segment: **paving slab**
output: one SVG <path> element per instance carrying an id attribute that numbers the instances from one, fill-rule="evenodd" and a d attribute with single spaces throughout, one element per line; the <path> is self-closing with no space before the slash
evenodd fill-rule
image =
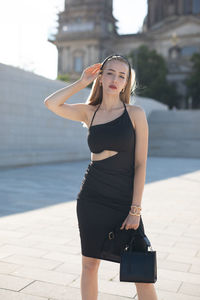
<path id="1" fill-rule="evenodd" d="M 76 212 L 76 197 L 79 191 L 84 173 L 90 161 L 80 161 L 45 164 L 14 168 L 6 168 L 0 169 L 0 300 L 76 300 L 81 299 L 80 289 L 81 269 L 81 249 Z M 157 251 L 158 278 L 155 284 L 159 300 L 200 300 L 200 172 L 200 160 L 186 158 L 148 157 L 146 179 L 142 202 L 142 214 L 145 231 L 152 244 L 153 249 Z M 105 261 L 101 261 L 98 280 L 99 293 L 98 300 L 111 300 L 138 299 L 134 283 L 119 282 L 119 264 Z"/>

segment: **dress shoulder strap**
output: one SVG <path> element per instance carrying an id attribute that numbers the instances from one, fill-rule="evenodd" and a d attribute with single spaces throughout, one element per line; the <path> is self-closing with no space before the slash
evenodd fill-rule
<path id="1" fill-rule="evenodd" d="M 96 109 L 94 113 L 89 127 L 91 127 L 94 117 L 101 104 L 100 104 L 97 109 Z"/>
<path id="2" fill-rule="evenodd" d="M 126 106 L 124 102 L 125 101 L 122 101 L 125 109 L 126 111 Z"/>

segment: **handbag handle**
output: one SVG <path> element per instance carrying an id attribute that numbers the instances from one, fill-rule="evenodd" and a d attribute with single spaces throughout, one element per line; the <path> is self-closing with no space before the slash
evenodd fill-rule
<path id="1" fill-rule="evenodd" d="M 153 249 L 151 245 L 150 240 L 148 238 L 143 232 L 139 226 L 138 231 L 140 235 L 141 235 L 145 242 L 148 248 L 149 246 L 150 248 L 150 250 L 153 251 Z M 129 251 L 131 251 L 132 246 L 133 242 L 135 239 L 135 234 L 131 239 L 130 243 L 129 244 Z M 127 249 L 126 247 L 125 249 Z"/>

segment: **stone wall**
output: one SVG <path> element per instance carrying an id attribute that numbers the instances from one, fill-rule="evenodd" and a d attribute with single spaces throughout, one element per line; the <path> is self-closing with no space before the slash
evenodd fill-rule
<path id="1" fill-rule="evenodd" d="M 148 156 L 176 157 L 200 158 L 200 110 L 174 110 L 164 111 L 155 110 L 150 113 L 148 120 L 149 126 L 149 147 Z"/>
<path id="2" fill-rule="evenodd" d="M 1 64 L 0 67 L 0 120 L 1 124 L 0 129 L 0 166 L 11 166 L 71 160 L 83 159 L 89 156 L 89 151 L 86 142 L 86 129 L 82 127 L 81 123 L 60 117 L 48 110 L 44 103 L 44 99 L 50 94 L 61 88 L 65 87 L 67 84 L 61 81 L 51 80 L 17 68 Z M 84 89 L 69 99 L 67 100 L 71 103 L 84 102 L 88 94 L 88 89 Z"/>

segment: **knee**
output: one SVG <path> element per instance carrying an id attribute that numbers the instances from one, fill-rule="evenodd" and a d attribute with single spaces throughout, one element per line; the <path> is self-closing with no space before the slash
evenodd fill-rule
<path id="1" fill-rule="evenodd" d="M 82 260 L 82 267 L 84 271 L 93 272 L 97 272 L 99 267 L 100 261 L 100 259 L 91 258 L 87 257 L 83 257 Z"/>
<path id="2" fill-rule="evenodd" d="M 154 285 L 154 283 L 150 283 L 136 282 L 135 284 L 137 289 L 151 288 L 151 290 Z"/>

